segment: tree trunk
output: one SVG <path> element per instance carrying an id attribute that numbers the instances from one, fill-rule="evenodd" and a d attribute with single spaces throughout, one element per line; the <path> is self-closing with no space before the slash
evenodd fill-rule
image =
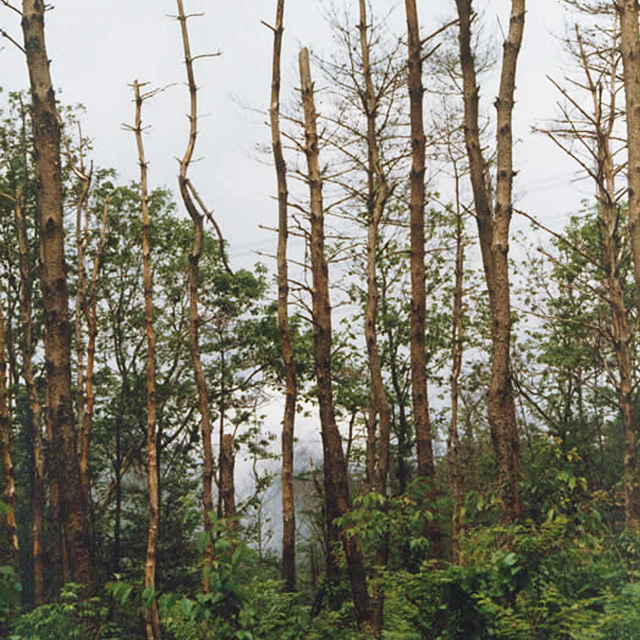
<path id="1" fill-rule="evenodd" d="M 382 163 L 377 129 L 378 101 L 374 86 L 370 62 L 370 45 L 368 35 L 367 0 L 359 0 L 359 28 L 364 88 L 360 93 L 366 118 L 367 130 L 368 169 L 367 218 L 367 292 L 365 316 L 365 331 L 370 377 L 370 408 L 367 424 L 367 458 L 371 489 L 386 497 L 390 454 L 390 435 L 391 413 L 382 376 L 382 367 L 378 344 L 378 320 L 379 292 L 377 274 L 377 263 L 380 229 L 389 194 L 388 180 Z M 381 638 L 384 620 L 384 595 L 380 581 L 376 579 L 372 594 L 374 635 Z M 376 566 L 384 569 L 387 563 L 388 541 L 385 537 L 376 551 Z"/>
<path id="2" fill-rule="evenodd" d="M 413 415 L 416 439 L 418 476 L 425 484 L 427 506 L 433 511 L 437 497 L 431 428 L 429 410 L 426 365 L 425 327 L 426 317 L 425 256 L 425 163 L 426 143 L 423 118 L 422 47 L 417 10 L 415 0 L 405 0 L 408 34 L 408 85 L 409 89 L 412 162 L 410 178 L 410 226 L 411 248 L 410 269 L 411 279 L 410 348 Z M 440 530 L 438 518 L 434 517 L 428 522 L 427 532 L 433 557 L 440 557 Z"/>
<path id="3" fill-rule="evenodd" d="M 88 457 L 89 451 L 88 440 L 85 433 L 86 391 L 87 377 L 85 367 L 85 359 L 86 353 L 83 328 L 83 321 L 86 316 L 87 291 L 86 254 L 88 242 L 88 220 L 89 216 L 88 201 L 91 185 L 91 175 L 84 174 L 82 162 L 81 167 L 75 172 L 82 184 L 81 191 L 76 204 L 76 241 L 78 277 L 75 310 L 76 384 L 76 409 L 78 432 L 78 441 L 77 446 L 81 479 L 83 489 L 88 495 L 89 489 Z M 68 157 L 71 161 L 71 152 Z M 79 152 L 82 157 L 82 149 Z"/>
<path id="4" fill-rule="evenodd" d="M 294 434 L 297 392 L 296 370 L 292 345 L 288 311 L 288 298 L 289 290 L 287 252 L 288 234 L 288 196 L 287 171 L 283 153 L 280 129 L 280 111 L 281 55 L 284 26 L 284 0 L 278 0 L 274 37 L 270 116 L 272 144 L 276 173 L 278 193 L 278 243 L 277 254 L 278 286 L 278 321 L 285 374 L 285 402 L 281 440 L 282 452 L 282 469 L 281 473 L 283 529 L 282 548 L 282 575 L 285 592 L 294 592 L 296 587 L 295 520 L 295 509 L 293 484 L 294 474 Z"/>
<path id="5" fill-rule="evenodd" d="M 497 181 L 495 207 L 491 201 L 490 189 L 487 180 L 487 165 L 481 148 L 479 118 L 479 91 L 471 42 L 472 0 L 456 0 L 460 29 L 460 55 L 463 78 L 463 95 L 465 111 L 465 135 L 485 277 L 489 296 L 492 325 L 491 374 L 487 403 L 492 442 L 498 466 L 502 513 L 506 520 L 517 519 L 521 513 L 519 490 L 519 445 L 510 361 L 511 315 L 508 254 L 509 246 L 509 230 L 513 209 L 513 143 L 512 120 L 517 62 L 524 31 L 525 0 L 512 0 L 509 30 L 504 44 L 499 94 L 496 100 L 497 118 Z"/>
<path id="6" fill-rule="evenodd" d="M 22 372 L 28 400 L 28 436 L 30 443 L 33 461 L 32 480 L 32 532 L 31 559 L 33 574 L 33 591 L 34 603 L 38 606 L 45 603 L 44 550 L 43 546 L 44 520 L 46 506 L 45 465 L 42 431 L 42 413 L 36 385 L 32 359 L 33 350 L 32 337 L 32 267 L 29 253 L 27 223 L 22 207 L 21 196 L 17 195 L 15 209 L 17 226 L 20 269 L 20 320 L 22 327 L 21 340 L 22 362 Z M 59 534 L 59 528 L 52 527 L 51 535 Z"/>
<path id="7" fill-rule="evenodd" d="M 142 237 L 144 294 L 145 308 L 145 325 L 147 345 L 146 370 L 148 480 L 149 498 L 149 521 L 145 570 L 145 589 L 149 594 L 151 603 L 145 610 L 145 624 L 147 640 L 158 640 L 162 637 L 155 593 L 156 583 L 156 565 L 159 530 L 159 499 L 156 430 L 156 377 L 155 354 L 155 335 L 153 321 L 153 291 L 151 257 L 151 232 L 148 205 L 147 168 L 143 147 L 141 111 L 144 98 L 140 90 L 140 84 L 135 80 L 134 87 L 136 106 L 135 130 L 141 176 Z"/>
<path id="8" fill-rule="evenodd" d="M 0 304 L 0 455 L 2 460 L 4 489 L 3 500 L 6 506 L 4 517 L 5 530 L 7 538 L 11 564 L 17 576 L 19 573 L 19 548 L 18 533 L 15 509 L 15 498 L 16 492 L 14 471 L 11 453 L 11 419 L 9 410 L 8 393 L 6 373 L 6 353 L 4 313 Z"/>
<path id="9" fill-rule="evenodd" d="M 300 51 L 299 60 L 305 131 L 305 153 L 307 161 L 311 206 L 311 230 L 312 294 L 314 361 L 323 444 L 325 497 L 327 520 L 330 530 L 336 528 L 335 519 L 344 515 L 352 507 L 345 469 L 341 438 L 335 419 L 333 402 L 331 360 L 332 343 L 331 312 L 329 293 L 328 269 L 324 253 L 324 214 L 316 117 L 308 50 L 304 48 Z M 371 631 L 372 613 L 367 585 L 363 555 L 357 540 L 343 527 L 340 533 L 346 557 L 357 619 L 360 627 Z"/>
<path id="10" fill-rule="evenodd" d="M 640 54 L 639 9 L 637 0 L 615 0 L 614 4 L 620 18 L 622 60 L 626 102 L 627 143 L 628 153 L 628 210 L 632 252 L 634 259 L 634 264 L 637 304 L 640 311 Z"/>
<path id="11" fill-rule="evenodd" d="M 220 492 L 222 497 L 223 513 L 226 523 L 228 534 L 232 537 L 235 530 L 236 504 L 235 503 L 235 482 L 234 478 L 235 464 L 235 443 L 233 434 L 224 434 L 220 460 L 221 474 L 221 481 Z"/>
<path id="12" fill-rule="evenodd" d="M 47 418 L 51 433 L 49 445 L 51 477 L 56 481 L 64 479 L 64 491 L 60 493 L 59 517 L 64 533 L 64 541 L 72 580 L 89 587 L 91 583 L 91 568 L 88 505 L 88 496 L 83 490 L 76 452 L 76 437 L 74 432 L 71 391 L 71 331 L 69 319 L 69 301 L 64 246 L 62 186 L 60 158 L 60 128 L 45 43 L 44 24 L 45 7 L 42 0 L 23 0 L 22 24 L 32 97 L 32 116 L 37 176 L 36 195 L 40 218 L 40 241 L 42 262 L 41 283 L 43 302 L 45 331 L 44 335 L 46 380 Z M 52 497 L 52 509 L 56 505 Z"/>
<path id="13" fill-rule="evenodd" d="M 640 61 L 639 10 L 637 0 L 617 0 L 615 5 L 620 17 L 622 58 L 626 103 L 628 166 L 627 170 L 628 182 L 628 211 L 636 289 L 636 305 L 640 311 Z M 640 527 L 640 488 L 638 484 L 636 465 L 636 454 L 638 434 L 633 422 L 631 381 L 622 372 L 621 367 L 626 368 L 624 354 L 620 353 L 623 357 L 618 363 L 620 378 L 619 398 L 625 431 L 625 519 L 627 528 L 636 530 Z M 626 352 L 628 358 L 628 327 L 626 327 L 626 313 L 621 315 L 612 308 L 614 324 L 614 336 L 617 351 Z M 605 224 L 605 236 L 609 234 L 607 221 L 603 220 Z M 609 264 L 608 270 L 615 265 Z M 611 287 L 608 294 L 612 297 Z"/>
<path id="14" fill-rule="evenodd" d="M 189 346 L 201 415 L 201 434 L 203 446 L 204 460 L 202 476 L 202 496 L 204 527 L 210 538 L 212 529 L 211 518 L 214 509 L 212 488 L 215 466 L 212 444 L 212 424 L 207 381 L 202 363 L 199 336 L 199 266 L 204 244 L 204 226 L 203 213 L 199 210 L 193 197 L 193 188 L 187 175 L 195 148 L 197 137 L 197 91 L 187 26 L 187 21 L 182 0 L 177 0 L 190 98 L 189 129 L 189 141 L 180 165 L 179 182 L 181 196 L 194 225 L 194 245 L 189 257 Z M 212 546 L 210 541 L 204 552 L 204 567 L 202 585 L 205 592 L 209 591 L 209 575 L 212 563 Z"/>

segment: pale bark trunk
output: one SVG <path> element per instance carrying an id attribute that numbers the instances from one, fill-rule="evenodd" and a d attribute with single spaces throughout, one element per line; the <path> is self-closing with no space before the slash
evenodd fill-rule
<path id="1" fill-rule="evenodd" d="M 512 0 L 509 30 L 504 44 L 499 94 L 496 100 L 497 118 L 497 181 L 495 206 L 492 205 L 487 175 L 487 167 L 481 146 L 479 128 L 479 91 L 471 42 L 471 29 L 472 13 L 471 0 L 456 0 L 460 29 L 460 47 L 465 113 L 465 134 L 483 264 L 489 297 L 492 323 L 491 377 L 487 401 L 490 430 L 499 473 L 501 504 L 504 519 L 517 519 L 521 513 L 519 489 L 519 445 L 510 361 L 511 314 L 508 254 L 509 246 L 509 230 L 513 209 L 513 143 L 512 120 L 517 62 L 524 31 L 525 0 Z"/>
<path id="2" fill-rule="evenodd" d="M 147 640 L 158 640 L 162 637 L 155 592 L 156 584 L 156 570 L 159 527 L 159 499 L 156 432 L 156 386 L 155 339 L 153 309 L 153 291 L 151 257 L 151 233 L 148 204 L 147 165 L 144 152 L 142 137 L 142 124 L 141 113 L 143 101 L 139 83 L 135 81 L 134 86 L 136 106 L 135 130 L 141 177 L 140 185 L 141 191 L 143 275 L 145 310 L 145 326 L 147 345 L 146 368 L 148 480 L 149 498 L 149 521 L 145 569 L 145 590 L 152 591 L 151 604 L 145 610 L 145 624 Z"/>
<path id="3" fill-rule="evenodd" d="M 86 254 L 88 239 L 88 220 L 89 216 L 88 201 L 91 185 L 91 175 L 85 174 L 82 166 L 76 173 L 82 184 L 76 205 L 76 248 L 78 277 L 75 310 L 76 383 L 76 421 L 78 429 L 77 447 L 81 479 L 83 489 L 88 495 L 89 489 L 88 459 L 89 447 L 85 432 L 86 390 L 86 378 L 85 361 L 86 351 L 84 338 L 83 323 L 85 316 L 87 289 Z"/>
<path id="4" fill-rule="evenodd" d="M 9 408 L 9 404 L 6 371 L 7 367 L 6 354 L 4 311 L 0 305 L 0 456 L 2 460 L 4 489 L 3 498 L 6 508 L 4 516 L 4 522 L 8 545 L 11 565 L 18 576 L 19 574 L 19 545 L 15 506 L 16 487 L 14 470 L 11 452 L 11 418 Z"/>
<path id="5" fill-rule="evenodd" d="M 365 316 L 365 332 L 370 378 L 370 408 L 367 423 L 367 465 L 370 488 L 386 497 L 390 454 L 390 435 L 391 411 L 384 386 L 381 361 L 378 344 L 378 311 L 380 295 L 378 285 L 377 264 L 380 230 L 389 194 L 387 176 L 383 167 L 377 128 L 378 102 L 374 86 L 370 60 L 370 45 L 368 37 L 367 0 L 359 0 L 359 28 L 364 88 L 360 93 L 365 114 L 367 130 L 366 136 L 368 153 L 367 234 L 367 292 Z M 372 594 L 374 636 L 381 637 L 384 624 L 384 593 L 380 581 L 376 579 Z M 385 537 L 380 543 L 376 553 L 376 566 L 384 570 L 388 559 L 388 541 Z"/>
<path id="6" fill-rule="evenodd" d="M 285 0 L 278 0 L 274 36 L 271 93 L 270 118 L 273 152 L 276 172 L 278 193 L 278 236 L 277 259 L 278 281 L 278 321 L 285 374 L 285 402 L 281 440 L 282 452 L 282 469 L 281 474 L 283 527 L 282 550 L 282 575 L 285 593 L 295 591 L 296 564 L 295 543 L 295 509 L 293 484 L 294 472 L 294 434 L 297 392 L 296 373 L 288 311 L 288 298 L 289 290 L 287 252 L 288 236 L 288 198 L 287 171 L 283 153 L 280 129 L 280 109 L 281 57 Z"/>
<path id="7" fill-rule="evenodd" d="M 299 57 L 301 85 L 305 130 L 305 153 L 307 161 L 311 208 L 311 253 L 313 286 L 312 293 L 314 361 L 322 435 L 324 460 L 324 480 L 326 513 L 330 539 L 335 538 L 336 528 L 335 519 L 345 514 L 352 507 L 345 470 L 341 438 L 335 419 L 333 400 L 331 362 L 332 343 L 331 310 L 329 295 L 328 268 L 324 253 L 324 213 L 316 116 L 308 49 L 301 49 Z M 343 527 L 340 533 L 346 557 L 358 623 L 364 629 L 371 630 L 372 612 L 367 585 L 363 555 L 357 540 Z"/>
<path id="8" fill-rule="evenodd" d="M 428 508 L 434 510 L 437 497 L 431 428 L 429 411 L 425 336 L 426 330 L 425 243 L 425 163 L 426 143 L 423 118 L 422 45 L 416 4 L 416 0 L 405 0 L 408 35 L 408 84 L 410 100 L 410 115 L 412 162 L 410 178 L 410 226 L 411 248 L 410 268 L 411 278 L 410 347 L 412 402 L 417 454 L 418 475 L 426 485 L 426 497 Z M 431 556 L 440 557 L 440 529 L 437 514 L 427 525 Z"/>
<path id="9" fill-rule="evenodd" d="M 91 583 L 91 565 L 89 535 L 88 496 L 83 490 L 76 452 L 76 437 L 74 432 L 71 390 L 71 331 L 69 319 L 69 298 L 64 248 L 62 187 L 60 157 L 60 128 L 45 43 L 44 24 L 45 7 L 42 0 L 23 0 L 22 23 L 32 97 L 32 111 L 37 179 L 36 194 L 40 217 L 40 237 L 42 264 L 41 283 L 44 307 L 47 417 L 51 432 L 50 451 L 50 471 L 54 482 L 64 479 L 65 492 L 60 492 L 60 517 L 72 580 L 88 587 Z"/>
<path id="10" fill-rule="evenodd" d="M 212 529 L 211 518 L 214 509 L 212 487 L 215 468 L 212 440 L 212 424 L 207 382 L 202 362 L 199 335 L 199 266 L 204 244 L 204 216 L 194 201 L 193 190 L 187 174 L 193 155 L 197 139 L 197 87 L 195 81 L 186 17 L 182 0 L 177 0 L 190 98 L 189 129 L 189 137 L 188 144 L 180 164 L 179 183 L 181 197 L 194 225 L 194 245 L 189 257 L 189 346 L 201 415 L 201 434 L 203 446 L 204 460 L 202 476 L 202 496 L 204 527 L 210 538 Z M 212 563 L 212 544 L 208 543 L 204 552 L 203 591 L 209 591 L 209 575 Z"/>

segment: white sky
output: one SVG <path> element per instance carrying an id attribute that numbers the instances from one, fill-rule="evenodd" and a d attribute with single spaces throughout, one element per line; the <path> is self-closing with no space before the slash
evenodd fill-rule
<path id="1" fill-rule="evenodd" d="M 178 156 L 182 154 L 186 140 L 187 100 L 178 23 L 167 16 L 176 13 L 175 0 L 59 0 L 47 15 L 47 43 L 55 86 L 60 88 L 59 97 L 65 103 L 83 103 L 87 108 L 84 132 L 95 140 L 94 159 L 97 165 L 118 167 L 123 179 L 137 179 L 136 153 L 132 134 L 123 130 L 121 124 L 133 121 L 130 84 L 135 78 L 159 86 L 178 83 L 146 105 L 143 119 L 152 126 L 146 137 L 151 185 L 175 187 Z M 234 1 L 186 0 L 186 8 L 189 13 L 206 12 L 204 17 L 190 21 L 193 53 L 223 51 L 222 57 L 197 62 L 196 76 L 200 87 L 201 132 L 196 156 L 203 159 L 193 167 L 194 181 L 214 211 L 231 245 L 230 254 L 236 267 L 255 261 L 254 249 L 273 252 L 275 237 L 258 226 L 275 224 L 274 172 L 256 146 L 270 140 L 264 117 L 254 110 L 267 110 L 269 101 L 272 34 L 259 21 L 273 21 L 276 0 L 238 0 Z M 556 96 L 545 75 L 561 76 L 559 35 L 564 31 L 565 14 L 561 0 L 530 0 L 519 72 L 516 111 L 516 134 L 520 140 L 516 153 L 518 205 L 557 227 L 579 200 L 574 189 L 567 189 L 567 181 L 576 169 L 544 136 L 529 134 L 531 126 L 553 115 Z M 288 0 L 285 21 L 285 46 L 283 56 L 283 102 L 296 86 L 296 54 L 301 43 L 321 54 L 331 51 L 331 37 L 323 18 L 323 3 L 318 0 Z M 0 84 L 6 91 L 27 88 L 27 75 L 22 55 L 7 42 L 0 54 Z M 419 1 L 423 35 L 432 31 L 455 10 L 453 0 Z M 499 36 L 498 22 L 508 24 L 508 0 L 476 0 L 476 7 L 482 9 L 488 30 Z M 404 26 L 404 4 L 399 0 L 372 0 L 378 13 L 392 12 L 390 22 L 400 33 Z M 17 16 L 5 8 L 0 8 L 0 25 L 20 40 L 21 36 Z M 497 88 L 486 86 L 481 95 L 489 106 Z M 517 220 L 515 226 L 527 227 Z"/>

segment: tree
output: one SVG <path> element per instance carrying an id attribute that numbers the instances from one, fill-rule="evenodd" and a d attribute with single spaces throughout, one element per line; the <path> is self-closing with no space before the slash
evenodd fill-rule
<path id="1" fill-rule="evenodd" d="M 305 130 L 305 153 L 307 161 L 311 208 L 311 261 L 313 282 L 312 295 L 314 351 L 314 361 L 322 435 L 324 463 L 324 484 L 327 525 L 330 531 L 329 540 L 336 540 L 337 519 L 347 513 L 351 504 L 340 434 L 336 423 L 333 402 L 331 359 L 332 350 L 331 309 L 329 295 L 328 269 L 324 254 L 324 213 L 322 187 L 322 177 L 320 172 L 317 127 L 308 49 L 301 49 L 299 59 Z M 358 624 L 366 630 L 372 625 L 372 613 L 367 585 L 363 556 L 357 540 L 343 527 L 340 533 L 346 557 Z"/>
<path id="2" fill-rule="evenodd" d="M 294 471 L 294 434 L 297 394 L 296 364 L 293 351 L 288 307 L 289 289 L 289 281 L 287 255 L 288 233 L 288 199 L 287 170 L 282 147 L 280 124 L 281 55 L 284 26 L 284 0 L 278 0 L 275 25 L 272 29 L 274 36 L 271 91 L 270 120 L 273 150 L 278 190 L 278 237 L 277 260 L 278 284 L 278 321 L 283 362 L 285 371 L 285 401 L 281 441 L 282 447 L 282 507 L 283 527 L 282 550 L 282 572 L 285 592 L 295 591 L 296 556 L 295 551 L 295 535 L 296 527 L 293 485 Z"/>
<path id="3" fill-rule="evenodd" d="M 156 421 L 156 362 L 153 305 L 153 288 L 151 258 L 151 234 L 148 202 L 147 169 L 142 137 L 143 132 L 141 114 L 144 99 L 150 97 L 151 93 L 142 94 L 139 82 L 134 81 L 134 90 L 136 109 L 134 131 L 136 138 L 141 176 L 140 185 L 142 220 L 142 237 L 145 325 L 147 347 L 146 364 L 147 424 L 147 456 L 149 503 L 149 520 L 145 572 L 145 587 L 146 597 L 149 602 L 145 609 L 145 624 L 147 640 L 161 640 L 162 636 L 155 592 L 156 586 L 156 567 L 159 530 L 159 502 Z"/>
<path id="4" fill-rule="evenodd" d="M 31 88 L 36 170 L 36 195 L 40 218 L 41 274 L 42 302 L 44 311 L 46 378 L 46 419 L 51 435 L 49 469 L 54 481 L 64 481 L 65 490 L 60 493 L 59 519 L 62 527 L 69 565 L 69 577 L 74 581 L 90 587 L 92 574 L 90 551 L 88 507 L 88 496 L 83 489 L 76 451 L 76 437 L 73 426 L 71 383 L 71 332 L 69 320 L 69 298 L 64 243 L 62 185 L 60 149 L 60 126 L 45 43 L 44 19 L 45 9 L 43 0 L 22 0 L 22 28 Z M 55 566 L 62 567 L 62 558 L 55 558 Z"/>
<path id="5" fill-rule="evenodd" d="M 425 254 L 425 164 L 426 142 L 423 120 L 423 94 L 422 71 L 423 49 L 415 0 L 405 0 L 408 37 L 408 83 L 410 108 L 412 164 L 410 178 L 411 288 L 411 382 L 413 415 L 418 462 L 418 476 L 426 483 L 427 501 L 431 506 L 436 499 L 435 473 L 427 383 L 427 366 L 425 346 L 426 325 Z M 429 536 L 432 554 L 437 558 L 440 554 L 440 535 L 438 522 L 435 518 L 429 522 Z"/>
<path id="6" fill-rule="evenodd" d="M 465 116 L 464 128 L 480 245 L 490 305 L 492 326 L 491 379 L 487 400 L 491 437 L 498 465 L 502 507 L 506 519 L 517 519 L 522 510 L 519 494 L 519 440 L 510 363 L 511 327 L 511 313 L 508 254 L 509 250 L 509 230 L 513 209 L 513 139 L 512 122 L 517 64 L 524 31 L 525 13 L 525 0 L 512 0 L 509 30 L 504 43 L 499 93 L 496 100 L 497 120 L 497 141 L 496 194 L 493 202 L 489 181 L 488 166 L 480 140 L 479 109 L 479 87 L 477 82 L 475 57 L 472 49 L 471 32 L 473 13 L 471 0 L 456 0 L 459 22 L 459 40 Z"/>

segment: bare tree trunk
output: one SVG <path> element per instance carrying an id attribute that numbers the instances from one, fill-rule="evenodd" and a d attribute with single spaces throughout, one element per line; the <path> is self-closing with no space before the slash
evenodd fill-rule
<path id="1" fill-rule="evenodd" d="M 11 565 L 18 576 L 19 572 L 19 548 L 18 533 L 15 509 L 15 498 L 16 492 L 14 471 L 11 453 L 11 419 L 9 409 L 8 393 L 6 373 L 6 352 L 4 312 L 0 304 L 0 455 L 2 460 L 4 488 L 3 500 L 6 506 L 4 517 L 5 523 L 5 531 L 7 536 Z"/>
<path id="2" fill-rule="evenodd" d="M 412 401 L 417 453 L 418 475 L 426 484 L 426 497 L 428 505 L 433 509 L 437 497 L 431 428 L 429 410 L 426 364 L 425 328 L 426 316 L 425 260 L 425 163 L 426 143 L 423 118 L 422 47 L 416 4 L 416 0 L 405 0 L 408 34 L 408 80 L 410 104 L 412 163 L 410 179 L 411 293 L 410 339 Z M 428 532 L 432 557 L 440 557 L 440 529 L 437 517 L 428 522 Z"/>
<path id="3" fill-rule="evenodd" d="M 89 489 L 88 458 L 89 451 L 88 440 L 84 431 L 85 425 L 86 397 L 86 382 L 85 359 L 86 353 L 83 328 L 83 321 L 85 317 L 87 290 L 86 253 L 88 242 L 88 201 L 92 178 L 91 174 L 85 174 L 82 158 L 82 140 L 80 140 L 80 151 L 81 161 L 80 168 L 75 170 L 76 175 L 81 181 L 81 189 L 76 205 L 76 243 L 78 276 L 75 311 L 75 335 L 77 384 L 76 395 L 76 406 L 78 433 L 77 446 L 81 478 L 83 489 L 88 495 Z M 68 155 L 70 162 L 72 156 L 69 151 Z"/>
<path id="4" fill-rule="evenodd" d="M 203 250 L 204 240 L 204 216 L 194 200 L 194 189 L 188 178 L 188 169 L 193 156 L 197 139 L 197 91 L 187 26 L 187 21 L 182 0 L 177 0 L 190 98 L 189 129 L 189 141 L 180 165 L 179 182 L 181 196 L 194 225 L 194 245 L 189 257 L 189 295 L 190 305 L 189 346 L 201 413 L 201 433 L 203 445 L 204 461 L 202 479 L 202 492 L 204 527 L 210 538 L 212 529 L 211 518 L 214 509 L 212 488 L 215 466 L 212 444 L 212 425 L 207 382 L 202 363 L 199 336 L 199 309 L 198 300 L 199 278 L 199 265 Z M 203 591 L 209 591 L 209 575 L 212 563 L 212 544 L 208 543 L 204 552 Z"/>
<path id="5" fill-rule="evenodd" d="M 134 81 L 136 112 L 134 129 L 138 150 L 141 180 L 142 238 L 144 294 L 145 306 L 145 324 L 147 344 L 146 371 L 147 413 L 147 439 L 149 506 L 149 521 L 145 570 L 145 590 L 151 592 L 151 604 L 145 609 L 145 622 L 147 640 L 160 640 L 162 636 L 155 593 L 156 583 L 156 568 L 159 526 L 159 499 L 156 432 L 156 377 L 155 354 L 155 335 L 153 323 L 153 290 L 151 260 L 151 233 L 148 204 L 147 167 L 143 146 L 141 110 L 145 95 L 141 94 L 139 82 Z"/>
<path id="6" fill-rule="evenodd" d="M 640 310 L 640 46 L 639 23 L 639 9 L 637 0 L 615 0 L 614 4 L 620 18 L 622 58 L 626 101 L 627 141 L 628 153 L 628 210 L 632 252 L 634 260 L 637 305 Z"/>
<path id="7" fill-rule="evenodd" d="M 91 585 L 91 568 L 88 505 L 88 495 L 83 491 L 76 451 L 76 437 L 74 431 L 71 392 L 71 332 L 69 318 L 69 299 L 64 251 L 62 184 L 60 161 L 60 128 L 45 43 L 44 24 L 45 7 L 43 0 L 23 0 L 22 25 L 31 89 L 37 180 L 36 193 L 41 225 L 40 238 L 42 263 L 41 282 L 44 307 L 47 416 L 52 438 L 49 444 L 51 476 L 56 480 L 64 479 L 65 492 L 60 492 L 60 519 L 64 532 L 65 546 L 69 561 L 71 580 L 87 586 Z"/>
<path id="8" fill-rule="evenodd" d="M 624 84 L 625 88 L 628 162 L 628 211 L 636 289 L 636 305 L 640 311 L 640 60 L 639 9 L 637 0 L 616 0 L 615 6 L 619 14 Z M 640 525 L 640 488 L 638 484 L 636 465 L 636 453 L 638 434 L 637 429 L 626 423 L 634 418 L 626 409 L 621 413 L 625 424 L 625 516 L 627 529 L 638 529 Z M 631 389 L 623 378 L 619 359 L 620 383 L 619 396 L 625 406 L 628 402 L 622 399 L 629 393 L 628 400 L 631 401 Z M 625 332 L 619 317 L 617 322 L 614 315 L 614 333 Z M 624 336 L 616 335 L 617 342 L 623 340 Z M 623 343 L 619 348 L 626 349 L 628 343 Z"/>
<path id="9" fill-rule="evenodd" d="M 314 359 L 323 444 L 325 497 L 328 528 L 336 530 L 335 519 L 345 514 L 352 507 L 345 469 L 341 438 L 334 415 L 331 366 L 332 348 L 331 309 L 329 295 L 328 269 L 324 253 L 324 213 L 315 105 L 308 50 L 304 47 L 299 54 L 300 74 L 305 127 L 305 153 L 307 161 L 311 206 L 311 251 L 313 287 L 312 292 Z M 372 630 L 372 612 L 367 585 L 363 554 L 357 541 L 344 526 L 340 533 L 346 557 L 358 623 L 364 630 Z"/>
<path id="10" fill-rule="evenodd" d="M 368 176 L 367 261 L 367 292 L 365 318 L 365 336 L 367 348 L 370 378 L 370 408 L 367 424 L 367 467 L 372 489 L 386 497 L 390 454 L 390 434 L 391 412 L 383 382 L 381 361 L 378 344 L 378 321 L 379 292 L 377 274 L 377 263 L 380 229 L 389 193 L 388 181 L 382 162 L 377 129 L 378 103 L 370 63 L 370 45 L 368 37 L 367 0 L 359 0 L 359 28 L 364 88 L 361 94 L 367 124 Z M 374 635 L 381 638 L 384 621 L 384 595 L 380 581 L 376 580 L 372 595 Z M 388 540 L 383 539 L 376 552 L 376 567 L 386 568 L 388 552 Z"/>
<path id="11" fill-rule="evenodd" d="M 285 592 L 295 592 L 296 565 L 295 542 L 295 509 L 293 484 L 294 472 L 294 434 L 297 393 L 296 373 L 288 311 L 288 300 L 289 288 L 287 255 L 288 233 L 288 196 L 287 171 L 283 152 L 280 129 L 281 52 L 282 48 L 284 12 L 285 4 L 284 0 L 278 0 L 275 26 L 273 27 L 274 39 L 271 92 L 270 119 L 273 151 L 276 173 L 278 193 L 278 239 L 277 258 L 278 280 L 278 321 L 285 374 L 285 402 L 281 440 L 282 450 L 282 468 L 281 475 L 283 528 L 282 551 L 282 575 Z"/>
<path id="12" fill-rule="evenodd" d="M 490 303 L 492 324 L 491 378 L 487 402 L 492 441 L 498 466 L 502 509 L 505 519 L 517 519 L 521 513 L 519 490 L 519 445 L 510 361 L 511 315 L 508 255 L 509 245 L 509 230 L 513 209 L 513 143 L 512 120 L 517 62 L 524 31 L 525 0 L 512 0 L 509 30 L 504 44 L 499 94 L 496 100 L 497 118 L 497 182 L 495 207 L 492 203 L 487 177 L 487 165 L 482 152 L 479 129 L 479 91 L 471 42 L 471 24 L 473 11 L 470 0 L 456 0 L 460 29 L 460 53 L 463 81 L 463 94 L 465 110 L 465 134 L 483 264 Z"/>

